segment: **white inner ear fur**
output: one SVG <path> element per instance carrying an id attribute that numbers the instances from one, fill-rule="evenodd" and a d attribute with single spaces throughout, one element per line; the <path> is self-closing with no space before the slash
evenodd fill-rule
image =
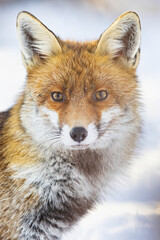
<path id="1" fill-rule="evenodd" d="M 133 64 L 135 61 L 135 57 L 138 52 L 140 45 L 140 33 L 141 31 L 140 22 L 139 18 L 137 14 L 133 12 L 128 12 L 123 14 L 107 29 L 101 36 L 97 46 L 96 53 L 103 55 L 109 54 L 114 58 L 119 57 L 117 56 L 122 55 L 124 57 Z"/>
<path id="2" fill-rule="evenodd" d="M 58 41 L 52 32 L 49 31 L 40 21 L 30 14 L 26 12 L 22 12 L 18 15 L 17 20 L 17 26 L 18 36 L 21 48 L 24 58 L 25 61 L 28 62 L 33 60 L 34 55 L 40 56 L 44 58 L 51 55 L 52 54 L 57 54 L 61 52 L 61 47 Z"/>

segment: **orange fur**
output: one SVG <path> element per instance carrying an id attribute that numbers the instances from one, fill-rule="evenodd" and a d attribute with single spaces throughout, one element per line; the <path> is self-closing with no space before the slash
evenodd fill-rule
<path id="1" fill-rule="evenodd" d="M 0 239 L 4 240 L 17 240 L 20 233 L 21 221 L 25 213 L 37 208 L 40 204 L 40 194 L 34 185 L 30 184 L 25 186 L 26 179 L 16 177 L 17 169 L 21 171 L 33 166 L 35 170 L 39 163 L 45 162 L 44 151 L 42 156 L 41 148 L 24 126 L 21 113 L 25 103 L 36 106 L 37 108 L 42 106 L 58 114 L 58 121 L 60 128 L 67 124 L 71 129 L 77 126 L 82 126 L 86 128 L 89 124 L 93 123 L 98 128 L 103 113 L 108 111 L 113 107 L 118 106 L 124 113 L 128 106 L 131 110 L 132 119 L 135 123 L 131 132 L 131 136 L 126 135 L 124 142 L 128 140 L 128 148 L 122 154 L 122 166 L 124 165 L 123 159 L 129 159 L 135 146 L 140 130 L 139 101 L 139 95 L 136 74 L 136 68 L 139 58 L 139 53 L 138 48 L 132 47 L 134 51 L 138 51 L 134 57 L 128 58 L 126 47 L 122 50 L 118 48 L 116 55 L 110 53 L 103 42 L 108 40 L 112 31 L 112 27 L 115 27 L 123 17 L 127 17 L 131 15 L 131 20 L 138 22 L 137 17 L 134 13 L 126 13 L 113 24 L 109 33 L 109 37 L 106 32 L 98 41 L 87 42 L 81 43 L 82 42 L 63 41 L 50 33 L 49 31 L 48 36 L 49 42 L 54 42 L 56 46 L 48 57 L 44 54 L 48 54 L 51 48 L 43 48 L 43 45 L 46 40 L 42 41 L 43 34 L 37 33 L 41 41 L 36 49 L 33 49 L 33 45 L 30 46 L 34 53 L 30 58 L 25 46 L 22 51 L 25 64 L 27 71 L 27 81 L 24 91 L 19 98 L 17 102 L 9 112 L 9 116 L 5 115 L 4 119 L 0 117 L 0 221 Z M 102 166 L 103 156 L 101 160 L 102 153 L 92 152 L 88 148 L 85 152 L 87 158 L 87 162 L 82 162 L 78 159 L 82 158 L 83 152 L 70 154 L 68 161 L 73 161 L 80 173 L 84 172 L 85 177 L 90 174 L 88 182 L 92 177 L 93 172 L 98 173 L 96 182 L 99 177 L 98 174 L 102 175 L 102 169 L 108 174 L 111 166 Z M 42 23 L 30 14 L 23 12 L 19 18 L 18 27 L 23 30 L 23 21 L 27 19 L 32 22 L 36 22 L 36 30 L 47 34 L 48 31 Z M 95 101 L 93 96 L 96 91 L 105 90 L 110 94 L 104 101 Z M 51 93 L 55 91 L 65 94 L 65 101 L 61 102 L 55 102 L 51 97 Z M 29 108 L 25 107 L 26 120 L 31 113 Z M 108 126 L 112 125 L 119 118 L 115 117 L 109 122 Z M 92 154 L 94 159 L 99 159 L 100 163 L 95 161 L 92 163 Z M 122 40 L 126 45 L 126 33 Z M 35 40 L 28 33 L 28 39 Z M 93 203 L 87 202 L 89 209 Z M 38 47 L 42 49 L 35 53 Z M 82 208 L 84 214 L 87 210 Z M 93 170 L 93 164 L 97 164 Z M 45 120 L 45 113 L 42 117 Z M 21 39 L 22 47 L 24 43 Z M 105 150 L 109 156 L 108 150 Z M 82 202 L 83 207 L 86 205 Z M 90 182 L 94 182 L 93 178 Z M 74 206 L 77 212 L 77 207 Z"/>
<path id="2" fill-rule="evenodd" d="M 28 70 L 28 83 L 27 87 L 32 91 L 38 105 L 44 105 L 48 108 L 55 111 L 59 114 L 59 120 L 61 124 L 65 123 L 71 126 L 75 126 L 73 122 L 78 118 L 85 125 L 87 125 L 94 120 L 98 124 L 101 116 L 101 112 L 117 104 L 124 108 L 126 102 L 131 102 L 135 97 L 137 87 L 135 71 L 134 67 L 126 68 L 122 61 L 115 62 L 110 56 L 100 56 L 88 51 L 90 51 L 96 47 L 96 43 L 78 43 L 70 42 L 69 45 L 63 43 L 63 54 L 51 58 L 47 60 L 46 64 L 43 63 Z M 97 102 L 93 101 L 92 96 L 93 92 L 97 91 L 103 89 L 107 89 L 109 93 L 109 96 L 107 100 L 103 102 Z M 64 92 L 68 100 L 63 103 L 56 103 L 50 98 L 50 93 L 54 91 Z M 133 101 L 136 109 L 137 106 L 136 101 Z"/>

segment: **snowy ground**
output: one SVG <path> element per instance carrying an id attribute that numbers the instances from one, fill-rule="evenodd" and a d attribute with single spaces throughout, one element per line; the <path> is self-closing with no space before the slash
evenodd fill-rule
<path id="1" fill-rule="evenodd" d="M 4 110 L 13 104 L 16 97 L 23 87 L 25 76 L 25 70 L 22 65 L 20 53 L 17 40 L 15 24 L 16 16 L 20 11 L 25 10 L 29 11 L 35 15 L 58 35 L 64 39 L 86 40 L 98 38 L 101 33 L 124 11 L 129 10 L 137 11 L 140 16 L 142 24 L 142 30 L 141 59 L 138 71 L 139 79 L 143 98 L 144 106 L 143 119 L 144 117 L 144 135 L 141 148 L 141 154 L 134 162 L 131 168 L 127 170 L 126 176 L 115 185 L 104 203 L 100 205 L 78 224 L 73 231 L 64 236 L 64 240 L 108 240 L 160 240 L 160 230 L 160 133 L 160 96 L 159 92 L 160 88 L 160 70 L 159 63 L 160 49 L 159 45 L 160 41 L 160 2 L 155 0 L 147 0 L 147 5 L 142 1 L 126 1 L 121 1 L 124 5 L 117 8 L 113 8 L 109 11 L 105 8 L 98 11 L 88 4 L 72 1 L 51 0 L 49 1 L 29 1 L 6 5 L 0 5 L 0 20 L 1 26 L 0 49 L 0 111 Z M 116 0 L 114 2 L 116 7 L 120 1 Z"/>

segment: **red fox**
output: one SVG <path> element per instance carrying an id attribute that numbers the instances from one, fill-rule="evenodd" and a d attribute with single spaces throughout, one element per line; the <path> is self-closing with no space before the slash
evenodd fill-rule
<path id="1" fill-rule="evenodd" d="M 53 33 L 36 18 L 28 12 L 21 12 L 17 18 L 17 30 L 24 64 L 27 71 L 27 80 L 24 90 L 14 106 L 9 110 L 0 114 L 0 239 L 5 240 L 58 240 L 68 230 L 100 200 L 102 194 L 115 176 L 129 163 L 135 151 L 141 130 L 140 105 L 138 83 L 136 75 L 136 68 L 139 62 L 140 48 L 140 34 L 141 30 L 139 16 L 133 12 L 127 12 L 123 14 L 95 41 L 80 43 L 82 42 L 63 41 Z"/>

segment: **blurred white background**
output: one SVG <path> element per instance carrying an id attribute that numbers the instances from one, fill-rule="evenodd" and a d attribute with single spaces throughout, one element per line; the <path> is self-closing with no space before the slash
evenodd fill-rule
<path id="1" fill-rule="evenodd" d="M 0 112 L 12 106 L 17 96 L 23 88 L 26 74 L 25 70 L 22 64 L 20 50 L 18 44 L 16 32 L 16 16 L 21 10 L 29 11 L 37 17 L 54 32 L 63 39 L 68 39 L 84 41 L 99 38 L 100 34 L 121 14 L 126 11 L 131 10 L 136 11 L 140 17 L 142 26 L 141 58 L 137 73 L 139 77 L 140 86 L 142 94 L 142 100 L 144 104 L 143 116 L 144 122 L 144 133 L 140 148 L 140 153 L 133 162 L 132 166 L 125 172 L 125 176 L 121 179 L 117 179 L 116 183 L 109 191 L 103 203 L 99 205 L 83 219 L 71 232 L 64 236 L 63 240 L 136 240 L 160 240 L 160 92 L 160 6 L 160 0 L 85 0 L 39 0 L 29 1 L 0 0 L 0 103 Z"/>

